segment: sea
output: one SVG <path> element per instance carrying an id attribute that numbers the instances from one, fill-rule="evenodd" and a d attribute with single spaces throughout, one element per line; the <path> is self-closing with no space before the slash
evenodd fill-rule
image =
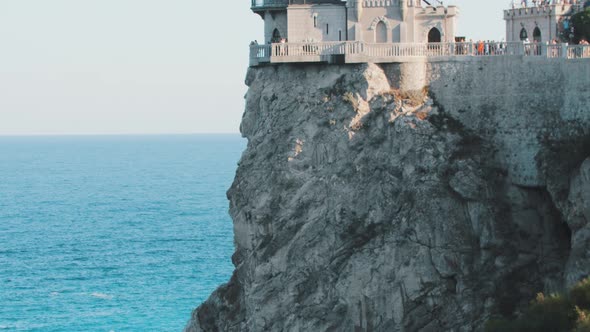
<path id="1" fill-rule="evenodd" d="M 193 310 L 221 284 L 228 281 L 232 273 L 233 229 L 226 192 L 234 177 L 238 161 L 246 143 L 239 135 L 180 135 L 176 136 L 56 136 L 0 137 L 0 331 L 182 331 Z"/>

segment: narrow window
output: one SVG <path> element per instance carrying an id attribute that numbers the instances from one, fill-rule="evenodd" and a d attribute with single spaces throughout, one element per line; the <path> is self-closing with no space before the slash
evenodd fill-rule
<path id="1" fill-rule="evenodd" d="M 329 26 L 330 25 L 326 24 L 326 35 L 330 34 L 329 33 Z"/>
<path id="2" fill-rule="evenodd" d="M 342 41 L 342 32 L 343 31 L 339 30 L 339 41 Z"/>
<path id="3" fill-rule="evenodd" d="M 314 28 L 317 28 L 317 16 L 314 16 L 313 20 L 314 18 Z"/>

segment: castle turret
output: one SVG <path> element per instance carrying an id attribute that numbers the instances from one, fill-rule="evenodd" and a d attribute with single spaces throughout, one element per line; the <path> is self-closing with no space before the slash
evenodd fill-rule
<path id="1" fill-rule="evenodd" d="M 251 9 L 256 13 L 261 14 L 262 17 L 266 11 L 277 10 L 286 9 L 289 4 L 289 0 L 251 0 Z"/>
<path id="2" fill-rule="evenodd" d="M 264 21 L 265 37 L 265 43 L 298 42 L 344 41 L 347 37 L 347 2 L 358 2 L 354 0 L 251 0 L 251 9 L 262 17 Z"/>
<path id="3" fill-rule="evenodd" d="M 402 21 L 406 21 L 407 7 L 407 0 L 399 0 L 400 4 L 401 12 L 401 17 Z"/>
<path id="4" fill-rule="evenodd" d="M 360 19 L 362 15 L 362 9 L 363 7 L 362 0 L 347 0 L 347 2 L 346 6 L 348 10 L 349 16 L 349 20 L 353 21 L 354 22 L 358 22 Z"/>

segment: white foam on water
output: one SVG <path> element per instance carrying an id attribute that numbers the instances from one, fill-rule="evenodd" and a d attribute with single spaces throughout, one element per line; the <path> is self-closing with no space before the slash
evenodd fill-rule
<path id="1" fill-rule="evenodd" d="M 113 296 L 106 294 L 97 292 L 93 292 L 95 293 L 89 294 L 93 297 L 101 299 L 109 300 L 113 299 Z"/>

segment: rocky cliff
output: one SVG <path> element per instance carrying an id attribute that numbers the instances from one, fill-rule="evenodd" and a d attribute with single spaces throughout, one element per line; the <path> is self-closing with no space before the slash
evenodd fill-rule
<path id="1" fill-rule="evenodd" d="M 285 65 L 250 69 L 246 78 L 249 89 L 241 130 L 249 142 L 228 195 L 234 224 L 236 250 L 232 259 L 236 267 L 233 277 L 195 311 L 185 331 L 479 331 L 490 316 L 515 314 L 540 291 L 557 291 L 590 274 L 590 61 L 529 60 L 504 58 L 427 64 L 349 65 Z"/>

